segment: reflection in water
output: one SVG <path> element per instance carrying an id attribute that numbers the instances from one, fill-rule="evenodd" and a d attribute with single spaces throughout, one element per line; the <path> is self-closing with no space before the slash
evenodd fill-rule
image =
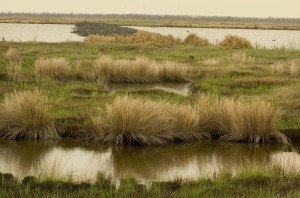
<path id="1" fill-rule="evenodd" d="M 99 171 L 110 177 L 117 182 L 121 177 L 129 175 L 144 183 L 155 180 L 165 181 L 180 178 L 190 179 L 202 177 L 210 177 L 220 172 L 224 172 L 233 174 L 242 167 L 248 167 L 260 165 L 265 166 L 279 166 L 287 170 L 300 169 L 300 155 L 295 152 L 286 152 L 287 147 L 280 144 L 269 144 L 261 145 L 257 144 L 205 142 L 190 143 L 143 147 L 125 146 L 121 147 L 104 145 L 93 145 L 69 141 L 53 142 L 8 141 L 0 140 L 0 172 L 10 173 L 21 178 L 28 175 L 32 175 L 36 176 L 43 175 L 68 176 L 71 174 L 75 179 L 80 180 L 94 179 Z"/>
<path id="2" fill-rule="evenodd" d="M 151 89 L 157 89 L 162 90 L 166 92 L 173 93 L 185 96 L 188 96 L 190 92 L 190 83 L 163 83 L 143 84 L 131 84 L 117 83 L 113 83 L 115 84 L 110 84 L 109 86 L 112 92 L 119 90 L 128 91 L 135 91 Z"/>

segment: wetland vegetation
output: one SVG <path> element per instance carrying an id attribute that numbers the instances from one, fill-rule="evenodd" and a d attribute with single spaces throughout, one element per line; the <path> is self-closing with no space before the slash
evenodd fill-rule
<path id="1" fill-rule="evenodd" d="M 10 139 L 75 139 L 95 144 L 123 144 L 146 145 L 200 141 L 204 140 L 265 143 L 270 142 L 289 143 L 300 140 L 300 108 L 299 104 L 300 92 L 300 50 L 274 49 L 269 50 L 250 47 L 244 39 L 229 37 L 225 45 L 208 45 L 202 40 L 193 36 L 177 45 L 174 38 L 157 37 L 147 37 L 135 42 L 108 39 L 104 37 L 92 42 L 74 42 L 52 43 L 28 42 L 0 42 L 0 137 Z M 199 179 L 195 181 L 182 181 L 154 182 L 149 186 L 145 186 L 132 179 L 122 179 L 119 185 L 114 184 L 109 179 L 99 175 L 95 182 L 79 183 L 52 178 L 45 179 L 28 177 L 21 182 L 14 179 L 12 175 L 0 175 L 1 197 L 22 196 L 74 197 L 79 196 L 91 197 L 95 196 L 122 197 L 192 197 L 199 196 L 214 197 L 218 196 L 227 197 L 239 196 L 254 197 L 292 197 L 299 196 L 299 177 L 297 173 L 283 171 L 274 167 L 267 170 L 261 169 L 241 172 L 236 175 L 221 174 L 211 179 Z M 189 84 L 189 95 L 183 95 L 152 87 L 135 86 L 141 84 L 167 83 L 176 84 Z M 112 92 L 112 87 L 120 83 L 132 88 L 116 88 Z"/>

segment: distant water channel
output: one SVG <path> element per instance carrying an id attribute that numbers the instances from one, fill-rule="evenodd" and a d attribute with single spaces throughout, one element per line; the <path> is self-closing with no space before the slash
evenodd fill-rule
<path id="1" fill-rule="evenodd" d="M 79 36 L 76 34 L 70 32 L 74 29 L 74 25 L 47 24 L 29 24 L 9 23 L 0 23 L 0 38 L 2 42 L 3 38 L 7 41 L 24 42 L 36 41 L 39 42 L 56 42 L 77 41 L 83 41 L 84 37 Z"/>
<path id="2" fill-rule="evenodd" d="M 276 30 L 262 30 L 240 29 L 229 29 L 207 28 L 199 28 L 155 27 L 143 27 L 133 26 L 134 29 L 160 33 L 164 35 L 171 34 L 176 37 L 183 39 L 192 32 L 202 37 L 208 38 L 210 42 L 215 43 L 219 42 L 228 34 L 236 35 L 247 38 L 254 46 L 265 48 L 289 48 L 300 49 L 300 31 Z M 0 37 L 1 41 L 3 38 L 7 41 L 25 42 L 29 41 L 50 42 L 80 41 L 83 41 L 84 37 L 78 36 L 77 34 L 71 33 L 75 25 L 53 24 L 30 24 L 8 23 L 0 23 Z"/>
<path id="3" fill-rule="evenodd" d="M 14 141 L 0 140 L 0 172 L 5 173 L 11 173 L 20 178 L 29 175 L 39 176 L 40 175 L 55 175 L 67 177 L 71 175 L 76 180 L 94 180 L 98 172 L 111 177 L 114 181 L 118 182 L 122 176 L 126 176 L 130 175 L 142 183 L 147 183 L 153 181 L 164 181 L 173 180 L 177 178 L 190 179 L 195 179 L 201 177 L 207 178 L 212 177 L 221 172 L 224 173 L 234 174 L 243 167 L 253 167 L 262 166 L 266 167 L 275 165 L 285 169 L 299 171 L 300 169 L 300 155 L 297 151 L 298 147 L 292 150 L 290 146 L 279 144 L 257 144 L 235 143 L 207 142 L 186 143 L 144 147 L 134 146 L 120 146 L 73 142 L 74 141 L 43 142 L 25 141 Z"/>

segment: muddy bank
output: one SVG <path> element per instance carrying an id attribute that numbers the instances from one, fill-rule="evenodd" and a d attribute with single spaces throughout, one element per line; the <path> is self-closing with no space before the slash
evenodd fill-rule
<path id="1" fill-rule="evenodd" d="M 79 23 L 75 24 L 75 27 L 72 32 L 80 36 L 97 35 L 102 35 L 106 36 L 113 35 L 124 35 L 124 36 L 133 34 L 137 32 L 137 30 L 131 28 L 108 24 L 100 23 Z"/>

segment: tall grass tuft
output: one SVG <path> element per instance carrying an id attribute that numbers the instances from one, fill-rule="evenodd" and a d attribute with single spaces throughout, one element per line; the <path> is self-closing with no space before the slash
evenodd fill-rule
<path id="1" fill-rule="evenodd" d="M 288 64 L 284 62 L 280 61 L 278 61 L 271 65 L 271 69 L 273 73 L 281 74 L 287 72 L 288 70 Z"/>
<path id="2" fill-rule="evenodd" d="M 166 61 L 161 64 L 159 68 L 159 74 L 160 78 L 162 81 L 171 82 L 186 82 L 188 81 L 186 77 L 186 68 L 182 65 L 178 63 L 174 62 Z"/>
<path id="3" fill-rule="evenodd" d="M 298 61 L 293 61 L 291 64 L 290 73 L 291 71 L 291 76 L 293 77 L 300 78 L 300 60 L 296 60 Z"/>
<path id="4" fill-rule="evenodd" d="M 137 143 L 149 145 L 152 144 L 162 144 L 167 142 L 173 139 L 172 130 L 172 123 L 174 122 L 173 118 L 170 114 L 168 106 L 163 103 L 159 103 L 150 101 L 146 101 L 139 99 L 134 99 L 126 96 L 124 97 L 120 97 L 115 100 L 113 104 L 107 106 L 104 121 L 105 125 L 104 128 L 108 128 L 106 133 L 105 130 L 99 130 L 97 136 L 104 142 L 113 142 L 117 144 L 132 143 Z M 102 127 L 98 125 L 103 123 L 103 122 L 99 122 L 99 118 L 94 119 L 94 123 L 98 129 Z"/>
<path id="5" fill-rule="evenodd" d="M 114 83 L 149 83 L 161 81 L 176 82 L 186 82 L 186 71 L 185 67 L 177 63 L 171 62 L 167 62 L 159 63 L 155 62 L 143 57 L 138 57 L 132 61 L 124 59 L 115 60 L 108 56 L 103 56 L 95 61 L 95 75 L 105 77 L 109 82 Z"/>
<path id="6" fill-rule="evenodd" d="M 55 79 L 64 80 L 68 77 L 70 68 L 68 61 L 64 58 L 53 58 L 49 59 L 39 59 L 35 61 L 35 75 L 37 80 L 39 80 L 43 77 L 49 77 Z"/>
<path id="7" fill-rule="evenodd" d="M 164 102 L 156 102 L 148 100 L 137 99 L 126 96 L 124 97 L 118 97 L 112 104 L 107 106 L 105 111 L 99 110 L 99 114 L 92 119 L 95 127 L 97 137 L 104 142 L 113 142 L 117 144 L 134 143 L 147 145 L 156 144 L 163 144 L 168 142 L 181 141 L 186 141 L 198 139 L 202 139 L 209 136 L 202 131 L 199 131 L 199 117 L 195 110 L 191 106 L 177 105 Z"/>
<path id="8" fill-rule="evenodd" d="M 39 91 L 22 91 L 9 94 L 5 97 L 4 101 L 1 105 L 0 110 L 0 136 L 4 138 L 11 139 L 46 139 L 59 138 L 52 119 L 49 113 L 49 108 L 46 97 Z"/>
<path id="9" fill-rule="evenodd" d="M 276 109 L 270 104 L 263 101 L 255 101 L 249 102 L 237 101 L 233 99 L 226 98 L 221 100 L 219 106 L 221 107 L 218 112 L 219 130 L 222 135 L 225 139 L 236 141 L 264 142 L 269 141 L 273 139 L 281 142 L 288 143 L 287 138 L 281 133 L 277 129 L 276 124 L 279 120 L 280 116 L 280 112 Z"/>
<path id="10" fill-rule="evenodd" d="M 5 54 L 5 58 L 8 62 L 12 63 L 10 62 L 20 62 L 21 58 L 21 54 L 19 50 L 14 48 L 10 48 Z"/>
<path id="11" fill-rule="evenodd" d="M 191 34 L 190 34 L 184 39 L 183 43 L 187 45 L 198 46 L 206 46 L 210 45 L 210 44 L 207 38 L 204 38 L 200 37 L 197 35 L 193 33 Z"/>
<path id="12" fill-rule="evenodd" d="M 108 91 L 107 79 L 103 76 L 98 76 L 97 80 L 96 81 L 97 90 L 100 92 L 103 92 Z"/>
<path id="13" fill-rule="evenodd" d="M 226 35 L 224 39 L 220 44 L 222 46 L 228 48 L 252 48 L 252 46 L 250 42 L 246 39 L 235 35 Z"/>

